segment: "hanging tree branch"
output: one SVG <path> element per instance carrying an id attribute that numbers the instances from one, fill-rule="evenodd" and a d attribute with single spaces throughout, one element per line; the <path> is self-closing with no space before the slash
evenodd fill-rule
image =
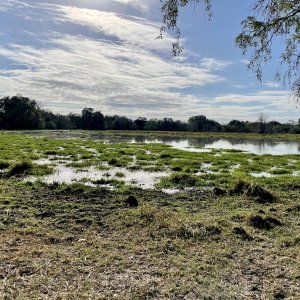
<path id="1" fill-rule="evenodd" d="M 292 94 L 295 98 L 300 99 L 300 77 L 299 73 L 300 65 L 300 50 L 299 46 L 300 40 L 300 0 L 257 0 L 250 9 L 249 14 L 246 20 L 242 21 L 242 31 L 237 37 L 235 41 L 236 45 L 241 49 L 244 56 L 250 51 L 250 62 L 248 66 L 250 70 L 254 71 L 258 80 L 262 81 L 263 68 L 272 58 L 273 42 L 277 39 L 283 39 L 283 49 L 280 56 L 280 66 L 279 70 L 275 75 L 275 79 L 289 85 L 291 89 Z M 180 8 L 184 7 L 189 3 L 204 4 L 209 17 L 212 17 L 212 0 L 161 0 L 162 4 L 161 8 L 163 25 L 161 28 L 160 34 L 161 38 L 166 29 L 173 31 L 176 40 L 173 44 L 173 55 L 178 56 L 182 51 L 182 47 L 180 43 L 180 29 L 178 26 L 178 20 Z"/>
<path id="2" fill-rule="evenodd" d="M 163 33 L 167 30 L 174 32 L 175 41 L 172 45 L 172 51 L 174 56 L 179 56 L 182 52 L 182 47 L 180 43 L 180 38 L 181 34 L 180 29 L 178 25 L 178 21 L 179 13 L 180 8 L 185 7 L 187 4 L 192 3 L 198 4 L 202 1 L 205 5 L 205 10 L 210 18 L 212 15 L 211 4 L 211 0 L 161 0 L 162 4 L 161 10 L 162 14 L 162 19 L 163 25 L 160 30 L 160 37 L 163 38 Z"/>

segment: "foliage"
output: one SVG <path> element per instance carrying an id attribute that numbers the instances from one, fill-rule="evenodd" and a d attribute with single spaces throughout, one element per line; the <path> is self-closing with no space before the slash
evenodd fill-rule
<path id="1" fill-rule="evenodd" d="M 10 97 L 4 97 L 0 99 L 0 128 L 9 129 L 40 129 L 44 128 L 44 120 L 42 116 L 42 112 L 39 107 L 36 101 L 30 99 L 20 95 Z"/>
<path id="2" fill-rule="evenodd" d="M 281 54 L 281 64 L 286 66 L 283 73 L 279 70 L 276 75 L 276 79 L 281 80 L 282 78 L 284 82 L 292 85 L 292 90 L 293 94 L 296 98 L 300 98 L 300 85 L 299 68 L 300 64 L 299 51 L 300 29 L 300 4 L 298 0 L 260 0 L 255 2 L 253 9 L 253 16 L 248 16 L 248 18 L 242 22 L 243 29 L 241 34 L 236 39 L 237 46 L 241 48 L 244 54 L 251 50 L 253 51 L 249 65 L 249 68 L 255 72 L 258 80 L 262 81 L 262 68 L 268 61 L 272 59 L 272 47 L 273 43 L 276 38 L 283 38 L 285 42 L 284 48 Z"/>
<path id="3" fill-rule="evenodd" d="M 227 124 L 226 131 L 231 132 L 246 132 L 246 127 L 245 122 L 244 122 L 237 120 L 233 120 L 231 121 Z"/>
<path id="4" fill-rule="evenodd" d="M 253 122 L 234 120 L 230 121 L 227 125 L 223 125 L 202 115 L 193 116 L 189 118 L 188 122 L 184 122 L 170 118 L 156 119 L 148 119 L 140 117 L 135 120 L 132 120 L 124 116 L 104 116 L 100 111 L 96 111 L 92 108 L 83 108 L 81 115 L 73 113 L 67 115 L 55 114 L 49 111 L 41 110 L 36 101 L 18 95 L 13 97 L 5 97 L 0 100 L 0 129 L 49 129 L 53 130 L 58 129 L 112 130 L 135 130 L 158 131 L 177 131 L 206 132 L 223 132 L 246 133 L 272 134 L 281 133 L 291 133 L 300 134 L 300 123 L 290 123 L 282 124 L 273 120 L 268 122 L 266 117 L 262 114 L 259 115 L 257 121 Z"/>
<path id="5" fill-rule="evenodd" d="M 236 44 L 242 51 L 244 55 L 250 50 L 252 53 L 248 67 L 255 73 L 259 81 L 262 81 L 263 66 L 272 59 L 272 52 L 274 41 L 284 39 L 284 46 L 280 55 L 281 67 L 275 75 L 275 79 L 291 86 L 292 90 L 292 95 L 299 100 L 300 94 L 300 78 L 299 74 L 300 60 L 299 52 L 300 30 L 300 2 L 297 0 L 256 0 L 250 8 L 249 15 L 246 20 L 242 21 L 242 32 L 236 37 Z M 161 37 L 166 29 L 175 32 L 176 41 L 173 45 L 173 55 L 177 56 L 182 52 L 182 48 L 180 44 L 180 30 L 178 26 L 179 9 L 190 3 L 199 4 L 204 4 L 209 17 L 212 17 L 212 0 L 162 0 L 162 8 L 161 6 L 163 26 L 161 29 Z"/>
<path id="6" fill-rule="evenodd" d="M 196 116 L 189 118 L 188 122 L 189 128 L 192 131 L 211 132 L 217 132 L 222 131 L 221 125 L 217 122 L 212 120 L 207 119 L 205 116 L 201 115 L 200 116 Z"/>
<path id="7" fill-rule="evenodd" d="M 163 34 L 167 29 L 175 32 L 176 41 L 172 44 L 173 48 L 173 55 L 176 56 L 180 55 L 182 51 L 182 48 L 180 44 L 180 29 L 177 24 L 178 17 L 179 15 L 179 11 L 181 7 L 185 7 L 187 4 L 192 2 L 197 4 L 201 2 L 205 3 L 205 9 L 210 18 L 212 15 L 211 4 L 211 0 L 161 0 L 162 4 L 161 10 L 162 14 L 163 24 L 165 24 L 161 27 L 160 36 L 162 39 Z"/>
<path id="8" fill-rule="evenodd" d="M 104 118 L 103 114 L 99 111 L 94 112 L 94 109 L 92 108 L 84 108 L 82 112 L 81 122 L 82 126 L 82 129 L 88 129 L 88 130 L 92 129 L 101 130 L 105 128 L 104 119 Z"/>

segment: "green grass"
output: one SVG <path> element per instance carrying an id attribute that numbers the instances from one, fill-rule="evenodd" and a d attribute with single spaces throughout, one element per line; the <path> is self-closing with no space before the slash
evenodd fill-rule
<path id="1" fill-rule="evenodd" d="M 184 152 L 162 144 L 125 143 L 107 144 L 87 139 L 89 132 L 70 132 L 71 138 L 51 138 L 47 136 L 0 132 L 0 176 L 0 299 L 214 299 L 297 299 L 300 293 L 299 280 L 300 218 L 300 176 L 292 176 L 293 172 L 300 170 L 300 162 L 297 155 L 274 156 L 268 155 L 259 156 L 242 152 L 215 150 L 205 153 Z M 53 172 L 59 160 L 79 171 L 90 166 L 105 170 L 119 166 L 132 170 L 165 171 L 169 174 L 157 183 L 159 188 L 177 188 L 180 192 L 170 195 L 159 190 L 143 190 L 126 185 L 123 171 L 94 182 L 94 187 L 86 185 L 87 179 L 71 184 L 44 184 L 41 180 L 43 175 Z M 223 187 L 227 192 L 226 196 L 216 197 L 211 190 L 214 186 Z M 275 175 L 270 178 L 254 178 L 250 173 L 264 171 Z M 129 195 L 135 196 L 139 203 L 138 207 L 132 208 L 125 202 Z M 34 160 L 49 158 L 54 164 L 38 165 Z M 33 182 L 22 181 L 28 176 L 37 176 L 40 180 Z M 244 187 L 238 192 L 233 190 L 242 183 Z M 103 185 L 115 186 L 114 190 L 106 189 Z M 263 201 L 268 194 L 271 200 Z"/>

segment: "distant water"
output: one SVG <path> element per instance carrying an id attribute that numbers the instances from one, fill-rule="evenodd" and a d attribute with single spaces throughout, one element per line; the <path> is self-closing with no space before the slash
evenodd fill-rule
<path id="1" fill-rule="evenodd" d="M 211 149 L 230 149 L 244 151 L 260 155 L 266 154 L 277 155 L 300 154 L 300 141 L 291 140 L 243 138 L 234 138 L 202 137 L 198 138 L 178 137 L 171 137 L 167 136 L 159 137 L 144 136 L 136 134 L 136 136 L 130 135 L 119 135 L 115 134 L 110 137 L 109 135 L 97 132 L 67 131 L 24 131 L 22 132 L 15 132 L 17 133 L 40 134 L 55 138 L 83 138 L 100 140 L 107 143 L 118 143 L 122 142 L 139 143 L 162 143 L 171 145 L 175 148 L 195 152 L 207 152 Z"/>
<path id="2" fill-rule="evenodd" d="M 300 154 L 300 141 L 263 139 L 255 139 L 247 138 L 243 139 L 235 138 L 217 138 L 213 137 L 197 138 L 184 138 L 166 137 L 154 138 L 139 136 L 134 137 L 130 136 L 126 137 L 120 135 L 120 138 L 107 139 L 108 142 L 129 142 L 162 143 L 171 145 L 175 148 L 189 151 L 202 152 L 210 151 L 208 149 L 227 149 L 238 150 L 253 153 L 259 155 L 267 154 L 276 155 Z"/>

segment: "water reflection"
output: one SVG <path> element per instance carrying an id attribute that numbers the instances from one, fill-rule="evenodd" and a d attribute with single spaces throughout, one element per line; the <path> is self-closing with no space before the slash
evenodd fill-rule
<path id="1" fill-rule="evenodd" d="M 232 149 L 246 151 L 252 153 L 261 155 L 266 154 L 278 155 L 293 154 L 300 154 L 300 143 L 296 141 L 283 141 L 256 139 L 211 139 L 211 141 L 206 141 L 205 148 L 226 149 Z"/>
<path id="2" fill-rule="evenodd" d="M 145 143 L 162 143 L 171 145 L 175 148 L 195 152 L 206 152 L 211 150 L 209 149 L 230 149 L 244 151 L 260 155 L 266 154 L 277 155 L 300 154 L 300 142 L 296 141 L 264 139 L 249 139 L 227 138 L 204 137 L 202 138 L 187 138 L 165 137 L 156 138 L 152 137 L 138 136 L 134 137 L 130 136 L 121 136 L 108 139 L 109 143 L 122 142 Z"/>
<path id="3" fill-rule="evenodd" d="M 105 133 L 76 131 L 33 131 L 35 132 L 24 131 L 25 134 L 42 134 L 54 138 L 83 138 L 97 140 L 107 143 L 119 143 L 123 142 L 138 143 L 162 143 L 167 144 L 179 149 L 196 152 L 208 152 L 212 149 L 231 149 L 249 152 L 260 155 L 266 154 L 277 155 L 300 154 L 300 141 L 290 140 L 261 139 L 247 138 L 229 138 L 209 137 L 193 138 L 185 137 L 187 138 L 165 136 L 159 137 L 151 136 L 150 132 L 149 136 L 137 135 L 131 135 L 115 134 L 110 136 Z"/>

